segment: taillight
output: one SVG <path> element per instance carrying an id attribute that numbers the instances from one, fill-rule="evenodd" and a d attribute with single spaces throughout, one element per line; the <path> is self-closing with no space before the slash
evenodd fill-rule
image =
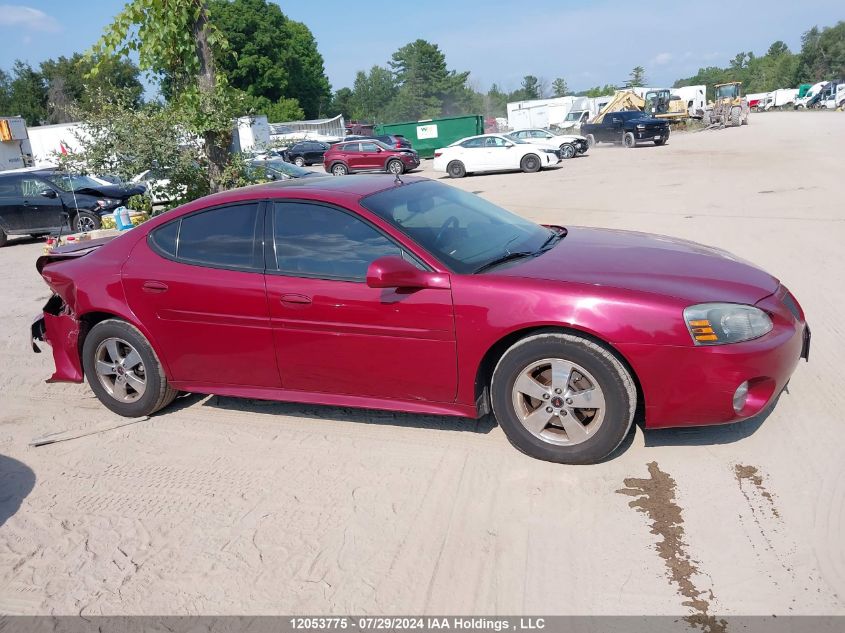
<path id="1" fill-rule="evenodd" d="M 434 156 L 436 158 L 442 156 L 442 152 L 435 151 Z"/>

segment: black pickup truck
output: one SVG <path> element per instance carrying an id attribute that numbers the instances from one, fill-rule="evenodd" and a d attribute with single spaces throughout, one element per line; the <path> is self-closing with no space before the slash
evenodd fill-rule
<path id="1" fill-rule="evenodd" d="M 620 111 L 605 114 L 601 123 L 586 123 L 581 126 L 581 134 L 587 138 L 588 145 L 592 146 L 600 142 L 621 143 L 626 147 L 635 147 L 638 143 L 652 142 L 656 145 L 662 145 L 668 140 L 670 132 L 668 121 L 650 117 L 642 111 Z"/>

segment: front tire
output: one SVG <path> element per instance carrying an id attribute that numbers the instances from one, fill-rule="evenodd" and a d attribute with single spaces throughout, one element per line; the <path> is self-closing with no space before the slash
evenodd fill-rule
<path id="1" fill-rule="evenodd" d="M 615 356 L 603 346 L 578 336 L 559 333 L 544 333 L 522 339 L 506 351 L 495 368 L 491 385 L 491 400 L 495 416 L 510 442 L 519 450 L 532 457 L 557 463 L 586 464 L 600 461 L 612 453 L 626 436 L 632 423 L 636 407 L 636 389 L 630 374 Z"/>
<path id="2" fill-rule="evenodd" d="M 739 108 L 733 108 L 731 112 L 730 118 L 732 126 L 737 127 L 741 125 L 741 113 Z"/>
<path id="3" fill-rule="evenodd" d="M 0 230 L 0 247 L 2 247 L 6 245 L 8 241 L 8 237 L 6 233 L 1 228 Z"/>
<path id="4" fill-rule="evenodd" d="M 304 167 L 306 164 L 305 160 L 301 157 L 296 157 L 294 160 L 294 164 L 299 167 Z"/>
<path id="5" fill-rule="evenodd" d="M 636 138 L 632 132 L 626 132 L 623 136 L 623 145 L 627 148 L 632 148 L 636 146 Z"/>
<path id="6" fill-rule="evenodd" d="M 179 392 L 170 387 L 161 364 L 150 344 L 138 329 L 126 322 L 116 319 L 109 319 L 96 324 L 86 336 L 83 346 L 82 357 L 85 376 L 92 390 L 101 403 L 116 414 L 126 417 L 141 417 L 149 415 L 171 403 Z"/>
<path id="7" fill-rule="evenodd" d="M 575 147 L 571 144 L 564 144 L 560 146 L 561 156 L 564 159 L 571 159 L 576 155 L 577 151 Z"/>
<path id="8" fill-rule="evenodd" d="M 452 178 L 463 178 L 466 174 L 465 165 L 460 161 L 451 161 L 447 166 L 447 171 L 448 175 Z"/>
<path id="9" fill-rule="evenodd" d="M 346 176 L 349 172 L 348 168 L 343 163 L 338 163 L 333 165 L 331 171 L 334 176 Z"/>
<path id="10" fill-rule="evenodd" d="M 586 137 L 587 141 L 587 144 L 588 148 L 593 148 L 596 144 L 596 140 L 594 135 L 589 133 Z"/>
<path id="11" fill-rule="evenodd" d="M 390 173 L 395 175 L 399 175 L 403 174 L 405 170 L 403 164 L 400 160 L 392 159 L 387 163 L 386 170 Z"/>
<path id="12" fill-rule="evenodd" d="M 101 228 L 101 220 L 99 216 L 87 211 L 78 211 L 74 219 L 73 225 L 75 232 L 88 232 Z"/>
<path id="13" fill-rule="evenodd" d="M 528 154 L 521 159 L 520 168 L 523 172 L 528 173 L 534 173 L 540 170 L 541 166 L 541 162 L 539 157 L 534 154 Z"/>

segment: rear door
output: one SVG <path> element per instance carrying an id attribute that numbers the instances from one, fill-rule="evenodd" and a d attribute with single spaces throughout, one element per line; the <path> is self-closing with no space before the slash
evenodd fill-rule
<path id="1" fill-rule="evenodd" d="M 20 186 L 20 177 L 15 176 L 0 177 L 0 228 L 9 231 L 17 231 L 22 227 L 24 207 L 23 206 L 23 198 Z"/>
<path id="2" fill-rule="evenodd" d="M 357 143 L 349 143 L 345 144 L 342 150 L 342 157 L 346 162 L 349 167 L 350 171 L 364 168 L 362 166 L 363 162 L 360 148 L 361 142 Z"/>
<path id="3" fill-rule="evenodd" d="M 459 146 L 461 150 L 459 158 L 463 163 L 467 172 L 479 171 L 486 169 L 486 158 L 485 137 L 475 137 L 464 142 Z"/>
<path id="4" fill-rule="evenodd" d="M 263 271 L 263 203 L 250 202 L 215 207 L 184 216 L 154 229 L 146 240 L 137 245 L 122 270 L 123 284 L 129 306 L 147 328 L 157 351 L 164 356 L 172 380 L 186 385 L 197 384 L 232 385 L 258 387 L 278 387 L 280 382 L 270 325 Z"/>

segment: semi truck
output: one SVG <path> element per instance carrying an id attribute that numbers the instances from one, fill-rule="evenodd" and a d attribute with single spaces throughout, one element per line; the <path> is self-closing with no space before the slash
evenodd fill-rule
<path id="1" fill-rule="evenodd" d="M 0 117 L 0 171 L 29 167 L 33 166 L 33 156 L 25 120 L 19 116 Z"/>

